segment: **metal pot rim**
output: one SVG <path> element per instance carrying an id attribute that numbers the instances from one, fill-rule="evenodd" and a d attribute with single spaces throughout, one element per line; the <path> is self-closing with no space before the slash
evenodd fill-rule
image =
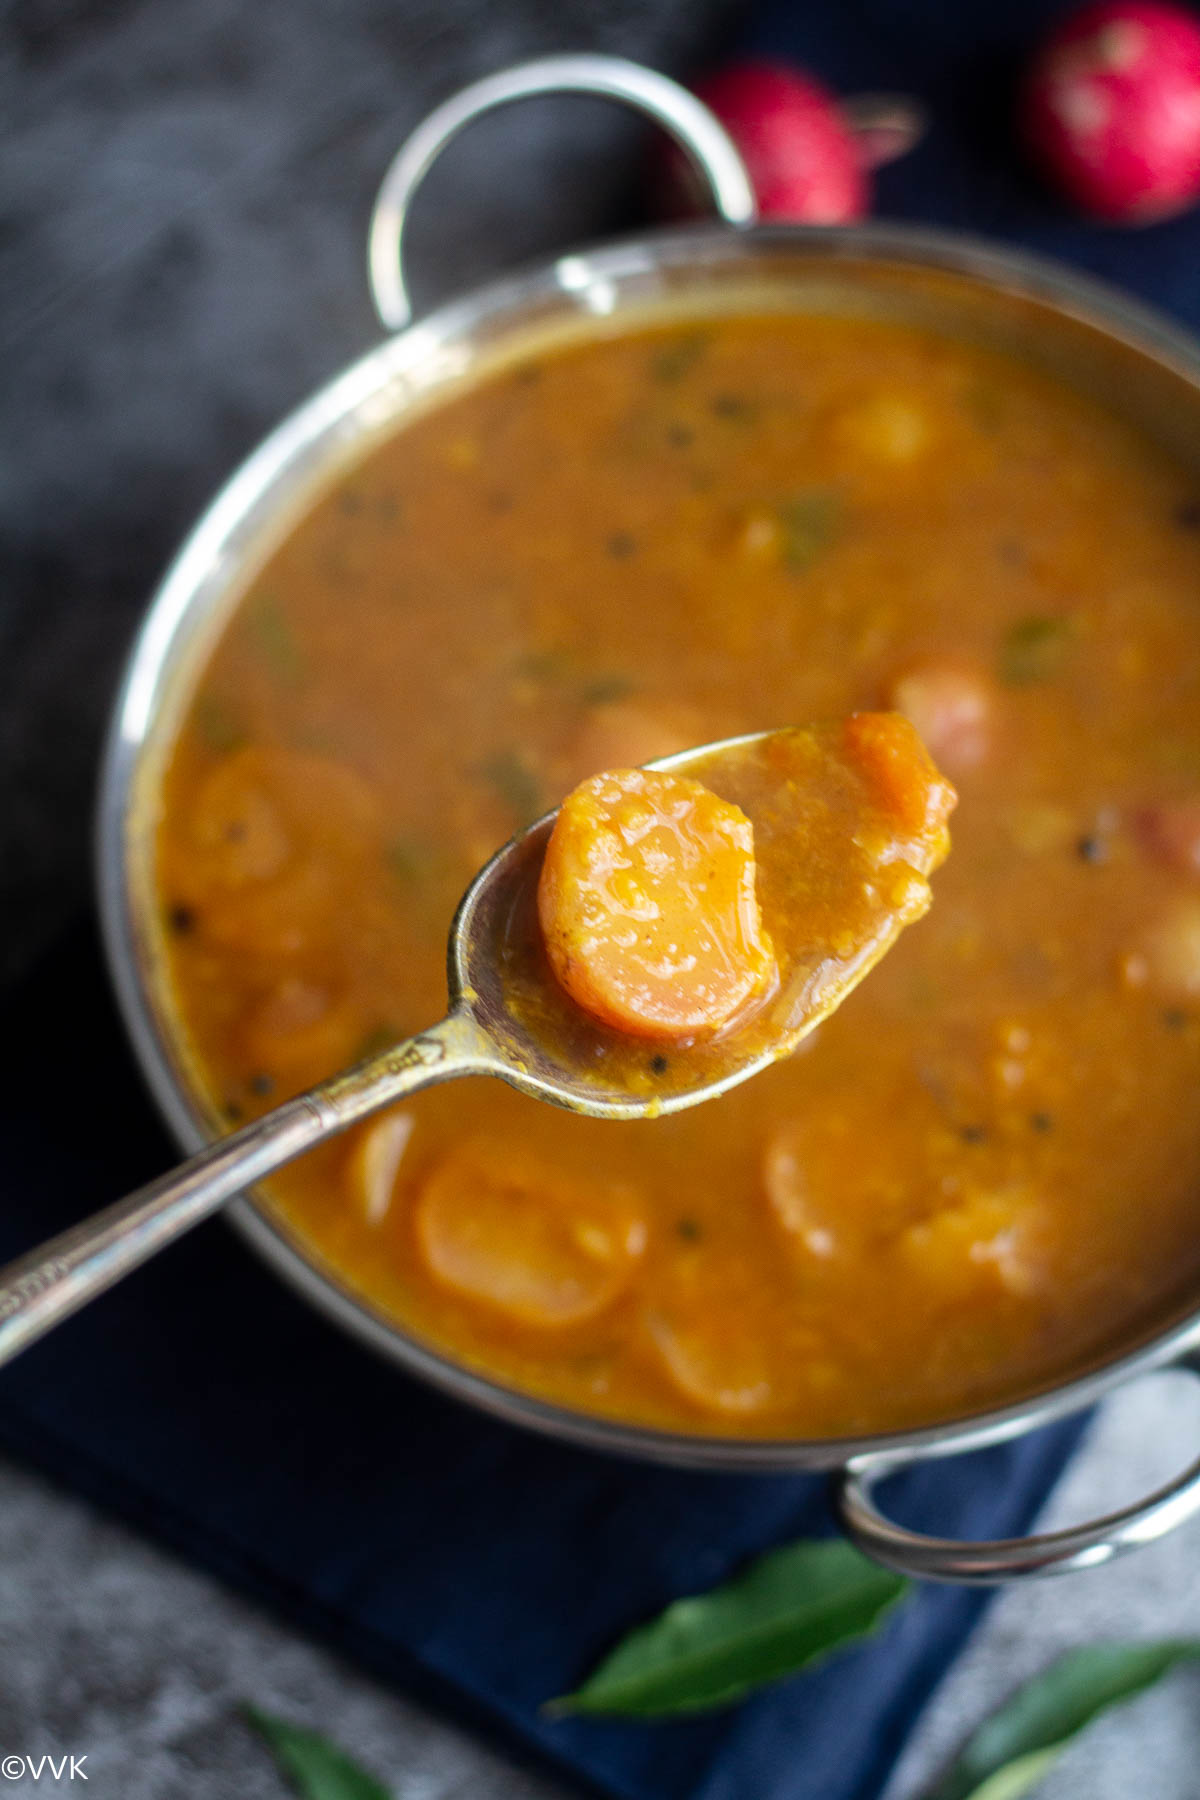
<path id="1" fill-rule="evenodd" d="M 850 265 L 939 271 L 1049 307 L 1200 386 L 1200 344 L 1165 318 L 1114 289 L 1044 258 L 961 235 L 912 227 L 873 224 L 846 228 L 704 226 L 637 237 L 572 255 L 490 284 L 451 302 L 374 348 L 322 387 L 269 434 L 219 491 L 182 546 L 157 589 L 127 662 L 104 752 L 97 807 L 97 884 L 105 949 L 123 1018 L 148 1085 L 173 1134 L 189 1152 L 208 1140 L 198 1112 L 174 1069 L 139 951 L 141 923 L 130 861 L 129 828 L 135 778 L 180 631 L 207 584 L 229 581 L 220 571 L 236 562 L 238 533 L 313 448 L 334 438 L 347 445 L 367 441 L 370 401 L 388 393 L 421 391 L 433 363 L 452 373 L 456 355 L 479 330 L 513 328 L 545 306 L 606 316 L 622 309 L 620 295 L 673 271 L 699 274 L 730 262 L 784 253 Z M 581 1414 L 518 1392 L 452 1361 L 388 1321 L 317 1266 L 250 1196 L 233 1203 L 228 1214 L 244 1237 L 305 1298 L 367 1343 L 435 1387 L 494 1416 L 593 1448 L 678 1465 L 745 1472 L 897 1463 L 930 1453 L 964 1451 L 1006 1439 L 1088 1406 L 1127 1378 L 1179 1361 L 1200 1344 L 1200 1305 L 1090 1370 L 1017 1402 L 925 1427 L 848 1438 L 767 1440 L 674 1432 Z"/>

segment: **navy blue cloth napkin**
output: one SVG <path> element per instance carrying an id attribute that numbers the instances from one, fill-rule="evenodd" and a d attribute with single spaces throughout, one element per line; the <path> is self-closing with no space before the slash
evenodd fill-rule
<path id="1" fill-rule="evenodd" d="M 0 1374 L 0 1440 L 368 1664 L 552 1762 L 598 1792 L 645 1800 L 870 1800 L 879 1790 L 916 1713 L 959 1648 L 982 1602 L 974 1594 L 929 1588 L 892 1619 L 883 1636 L 816 1673 L 708 1720 L 660 1727 L 540 1719 L 539 1703 L 577 1683 L 619 1634 L 676 1596 L 712 1585 L 750 1554 L 796 1535 L 830 1530 L 824 1482 L 808 1478 L 733 1478 L 654 1470 L 555 1445 L 483 1419 L 418 1387 L 341 1335 L 292 1296 L 219 1223 L 205 1227 Z M 844 91 L 887 88 L 922 95 L 935 121 L 927 143 L 879 179 L 880 213 L 994 233 L 1069 257 L 1200 323 L 1200 222 L 1195 216 L 1135 234 L 1115 233 L 1065 218 L 1024 175 L 1006 129 L 1012 69 L 1053 10 L 1029 0 L 986 9 L 940 0 L 832 0 L 765 7 L 749 21 L 744 48 L 797 59 Z M 164 1167 L 172 1154 L 128 1057 L 90 934 L 78 932 L 8 1000 L 0 1056 L 0 1261 Z M 911 1522 L 975 1537 L 1023 1530 L 1072 1448 L 1079 1428 L 1070 1423 L 972 1458 L 909 1473 L 897 1486 L 895 1506 Z M 55 1070 L 69 1083 L 69 1104 L 54 1099 Z"/>
<path id="2" fill-rule="evenodd" d="M 681 1594 L 710 1586 L 758 1549 L 831 1528 L 823 1479 L 702 1475 L 644 1467 L 553 1444 L 478 1416 L 423 1389 L 325 1323 L 262 1268 L 225 1225 L 207 1224 L 0 1373 L 0 1441 L 372 1666 L 556 1762 L 604 1793 L 648 1800 L 864 1800 L 876 1794 L 914 1716 L 969 1630 L 980 1600 L 962 1591 L 928 1589 L 892 1621 L 882 1637 L 822 1672 L 703 1722 L 654 1726 L 540 1719 L 539 1704 L 576 1684 L 621 1632 Z M 161 1170 L 173 1155 L 125 1048 L 92 933 L 80 929 L 8 1001 L 0 1060 L 0 1261 Z M 895 1496 L 904 1517 L 973 1536 L 1022 1530 L 1073 1445 L 1077 1426 L 1067 1424 L 1026 1441 L 905 1477 Z M 56 1098 L 56 1073 L 70 1086 L 66 1107 Z"/>

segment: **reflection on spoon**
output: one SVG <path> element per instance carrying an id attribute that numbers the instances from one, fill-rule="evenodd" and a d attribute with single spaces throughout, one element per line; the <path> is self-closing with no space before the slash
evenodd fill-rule
<path id="1" fill-rule="evenodd" d="M 448 961 L 450 1010 L 443 1021 L 283 1105 L 0 1272 L 0 1363 L 6 1360 L 232 1197 L 326 1139 L 423 1087 L 462 1075 L 489 1075 L 576 1112 L 611 1118 L 653 1117 L 714 1098 L 788 1052 L 842 1001 L 930 901 L 928 877 L 949 849 L 946 819 L 956 799 L 906 720 L 891 714 L 858 714 L 838 724 L 745 736 L 667 758 L 643 778 L 625 770 L 595 779 L 497 853 L 469 887 L 452 924 Z"/>

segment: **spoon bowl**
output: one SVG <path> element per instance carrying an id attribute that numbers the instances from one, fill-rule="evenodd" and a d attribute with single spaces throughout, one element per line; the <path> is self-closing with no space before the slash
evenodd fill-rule
<path id="1" fill-rule="evenodd" d="M 798 818 L 805 766 L 838 728 L 787 728 L 732 737 L 647 763 L 647 770 L 688 775 L 739 806 L 753 822 L 759 883 L 772 924 L 779 964 L 778 982 L 752 1009 L 713 1037 L 681 1045 L 649 1043 L 595 1024 L 562 994 L 545 964 L 536 906 L 537 880 L 558 809 L 544 816 L 499 851 L 475 878 L 459 905 L 451 932 L 448 966 L 452 1013 L 472 1022 L 487 1042 L 488 1072 L 543 1100 L 591 1116 L 617 1119 L 654 1118 L 714 1099 L 791 1053 L 873 968 L 903 929 L 929 902 L 924 870 L 900 906 L 876 892 L 863 903 L 862 878 L 871 873 L 869 851 L 856 859 L 850 844 L 853 821 L 838 813 Z M 780 923 L 811 911 L 794 847 L 798 826 L 841 841 L 842 889 L 837 898 L 848 927 L 838 945 Z"/>

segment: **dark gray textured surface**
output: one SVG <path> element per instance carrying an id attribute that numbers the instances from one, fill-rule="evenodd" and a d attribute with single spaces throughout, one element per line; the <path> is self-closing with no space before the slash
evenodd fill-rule
<path id="1" fill-rule="evenodd" d="M 238 1715 L 245 1700 L 330 1733 L 388 1783 L 395 1800 L 572 1800 L 568 1787 L 514 1763 L 297 1634 L 31 1474 L 0 1461 L 0 1754 L 87 1754 L 90 1787 L 8 1782 L 4 1791 L 25 1800 L 43 1792 L 89 1794 L 96 1800 L 283 1800 L 285 1785 Z M 1102 1639 L 1196 1634 L 1200 1617 L 1200 1521 L 1162 1542 L 1105 1568 L 1011 1590 L 999 1600 L 921 1722 L 883 1800 L 918 1800 L 967 1734 L 1005 1695 L 1070 1645 Z M 1095 1725 L 1038 1789 L 1039 1800 L 1194 1800 L 1200 1763 L 1199 1674 L 1185 1670 L 1151 1693 Z M 1182 1378 L 1159 1378 L 1108 1403 L 1096 1430 L 1046 1509 L 1048 1527 L 1077 1521 L 1149 1489 L 1193 1456 L 1200 1427 L 1200 1392 L 1179 1391 Z"/>
<path id="2" fill-rule="evenodd" d="M 281 1800 L 289 1789 L 240 1713 L 248 1699 L 271 1713 L 330 1732 L 402 1800 L 569 1800 L 563 1789 L 492 1751 L 261 1614 L 254 1608 L 21 1469 L 0 1464 L 0 1772 L 6 1756 L 84 1756 L 88 1784 L 0 1779 L 5 1795 L 72 1794 L 102 1800 Z"/>
<path id="3" fill-rule="evenodd" d="M 0 766 L 0 978 L 87 895 L 89 813 L 98 741 L 125 645 L 172 547 L 222 478 L 274 420 L 377 336 L 364 276 L 365 229 L 376 184 L 400 141 L 428 108 L 464 82 L 524 56 L 571 48 L 602 48 L 677 69 L 704 55 L 737 6 L 730 0 L 184 0 L 15 0 L 0 16 Z M 419 294 L 435 295 L 502 265 L 625 222 L 641 141 L 627 118 L 602 102 L 536 102 L 495 115 L 455 145 L 419 205 L 412 246 Z"/>

